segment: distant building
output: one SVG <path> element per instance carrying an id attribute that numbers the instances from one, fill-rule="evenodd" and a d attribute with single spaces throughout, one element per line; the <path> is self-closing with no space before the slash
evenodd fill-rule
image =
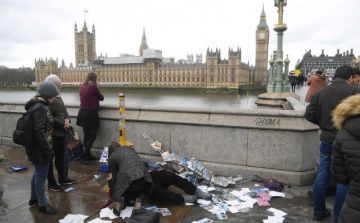
<path id="1" fill-rule="evenodd" d="M 310 71 L 312 70 L 319 70 L 324 71 L 327 69 L 337 69 L 338 67 L 345 66 L 345 65 L 350 66 L 352 61 L 356 59 L 353 53 L 353 49 L 351 49 L 349 54 L 349 51 L 342 53 L 341 54 L 339 48 L 334 56 L 329 56 L 324 54 L 324 50 L 322 50 L 322 53 L 318 56 L 312 55 L 311 50 L 307 51 L 304 55 L 301 61 L 296 65 L 296 69 L 301 70 L 306 73 L 312 72 Z"/>
<path id="2" fill-rule="evenodd" d="M 255 67 L 242 61 L 241 50 L 238 46 L 236 50 L 229 48 L 227 53 L 228 59 L 222 59 L 220 49 L 207 49 L 205 63 L 202 62 L 202 54 L 196 54 L 196 58 L 195 62 L 192 54 L 187 55 L 187 60 L 181 59 L 176 62 L 174 58 L 163 58 L 161 50 L 150 49 L 146 41 L 145 28 L 143 31 L 142 40 L 139 50 L 139 56 L 135 56 L 127 54 L 122 54 L 118 57 L 96 56 L 95 26 L 94 25 L 91 33 L 87 31 L 86 22 L 80 32 L 77 32 L 77 26 L 75 23 L 75 66 L 66 67 L 63 59 L 60 68 L 58 68 L 58 61 L 52 58 L 35 60 L 35 66 L 36 82 L 39 83 L 45 79 L 49 74 L 57 74 L 61 79 L 65 83 L 79 84 L 85 80 L 87 74 L 92 71 L 96 73 L 100 82 L 107 83 L 131 83 L 131 85 L 146 86 L 189 86 L 220 87 L 237 88 L 238 86 L 251 85 L 267 85 L 267 72 L 268 57 L 269 30 L 267 25 L 265 12 L 263 8 L 260 18 L 260 22 L 257 27 L 256 36 L 256 60 Z"/>

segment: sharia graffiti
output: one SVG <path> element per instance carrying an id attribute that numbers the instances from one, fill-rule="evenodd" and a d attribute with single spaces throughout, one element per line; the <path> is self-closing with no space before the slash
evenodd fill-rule
<path id="1" fill-rule="evenodd" d="M 257 118 L 256 120 L 255 118 L 254 124 L 257 126 L 268 126 L 272 127 L 276 126 L 280 127 L 280 119 L 270 118 Z"/>

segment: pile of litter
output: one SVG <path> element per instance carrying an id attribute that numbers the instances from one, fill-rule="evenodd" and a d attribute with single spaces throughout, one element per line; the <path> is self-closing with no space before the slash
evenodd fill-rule
<path id="1" fill-rule="evenodd" d="M 270 202 L 272 197 L 285 197 L 285 194 L 280 192 L 270 191 L 267 188 L 263 189 L 250 190 L 249 188 L 242 188 L 240 191 L 236 190 L 229 191 L 228 189 L 209 187 L 203 185 L 198 187 L 202 190 L 209 192 L 215 190 L 223 192 L 222 195 L 213 194 L 212 201 L 198 200 L 200 207 L 208 211 L 217 216 L 218 220 L 224 220 L 228 218 L 226 214 L 227 212 L 236 213 L 244 213 L 252 211 L 254 203 L 260 206 L 270 206 Z M 264 221 L 264 223 L 275 222 L 283 222 L 285 214 L 287 213 L 271 208 L 268 210 L 273 212 L 274 216 L 269 217 L 270 221 Z M 206 219 L 202 219 L 198 221 L 193 222 L 198 223 L 204 222 L 209 223 L 213 221 Z M 276 219 L 278 221 L 272 221 Z"/>
<path id="2" fill-rule="evenodd" d="M 154 170 L 159 170 L 165 166 L 181 175 L 182 177 L 187 178 L 190 182 L 197 183 L 200 181 L 205 180 L 210 184 L 217 185 L 224 187 L 237 184 L 239 181 L 243 180 L 242 176 L 232 177 L 217 176 L 213 175 L 212 171 L 201 164 L 196 158 L 192 157 L 190 158 L 181 156 L 174 153 L 170 153 L 167 151 L 164 152 L 162 149 L 162 143 L 156 141 L 154 142 L 146 133 L 142 133 L 143 137 L 148 140 L 152 148 L 156 151 L 160 153 L 164 161 L 163 163 L 157 163 L 152 166 Z"/>

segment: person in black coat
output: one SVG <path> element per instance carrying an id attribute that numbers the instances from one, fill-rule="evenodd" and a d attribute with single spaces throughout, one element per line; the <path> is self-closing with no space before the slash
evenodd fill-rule
<path id="1" fill-rule="evenodd" d="M 360 89 L 350 85 L 353 74 L 353 69 L 348 66 L 338 67 L 335 74 L 333 83 L 319 90 L 312 95 L 310 103 L 306 108 L 305 119 L 319 126 L 321 130 L 320 139 L 321 143 L 319 148 L 320 152 L 319 167 L 313 186 L 313 195 L 314 209 L 313 220 L 320 221 L 330 216 L 331 211 L 326 208 L 325 198 L 327 185 L 329 185 L 331 173 L 330 171 L 331 167 L 332 146 L 338 130 L 333 125 L 331 113 L 342 100 L 352 95 L 360 93 Z M 337 187 L 336 198 L 334 208 L 334 222 L 337 222 L 347 191 L 348 186 L 338 182 Z"/>
<path id="2" fill-rule="evenodd" d="M 349 223 L 358 222 L 360 218 L 360 142 L 360 95 L 355 95 L 348 98 L 341 103 L 337 107 L 333 112 L 333 119 L 334 124 L 339 131 L 337 135 L 333 146 L 332 165 L 331 167 L 334 178 L 341 184 L 349 185 L 349 190 L 344 204 L 340 214 L 341 223 Z"/>
<path id="3" fill-rule="evenodd" d="M 31 197 L 29 203 L 30 206 L 34 206 L 38 205 L 39 211 L 50 214 L 56 214 L 57 210 L 49 205 L 45 193 L 45 183 L 47 176 L 49 166 L 54 157 L 54 154 L 52 148 L 52 143 L 54 120 L 52 115 L 48 107 L 55 99 L 55 96 L 59 94 L 57 88 L 53 83 L 47 82 L 41 82 L 38 88 L 38 95 L 34 96 L 31 100 L 26 103 L 25 107 L 26 111 L 30 111 L 31 113 L 34 141 L 33 145 L 25 147 L 26 153 L 29 160 L 34 163 L 35 171 L 31 180 Z M 61 125 L 61 123 L 56 123 L 57 125 Z"/>

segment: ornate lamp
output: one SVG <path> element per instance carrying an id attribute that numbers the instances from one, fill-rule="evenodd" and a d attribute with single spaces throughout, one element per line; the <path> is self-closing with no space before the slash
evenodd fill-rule
<path id="1" fill-rule="evenodd" d="M 283 6 L 286 6 L 287 4 L 287 0 L 274 0 L 275 6 L 278 7 L 279 7 L 279 3 L 282 2 L 283 2 Z"/>

